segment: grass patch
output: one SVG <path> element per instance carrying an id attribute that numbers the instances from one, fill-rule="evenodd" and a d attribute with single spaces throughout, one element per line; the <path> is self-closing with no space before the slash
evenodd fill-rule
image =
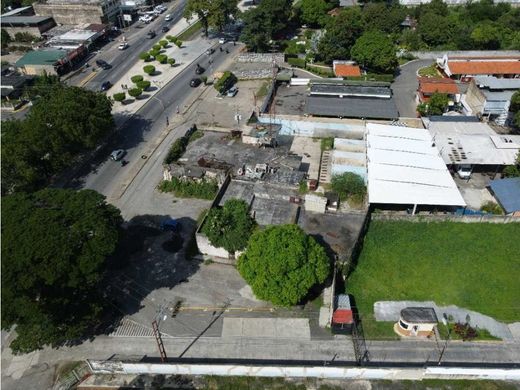
<path id="1" fill-rule="evenodd" d="M 308 191 L 308 187 L 307 182 L 306 180 L 302 180 L 301 182 L 300 180 L 298 191 L 299 194 L 302 195 L 306 194 Z"/>
<path id="2" fill-rule="evenodd" d="M 320 147 L 322 152 L 325 151 L 332 150 L 334 146 L 334 138 L 332 137 L 328 137 L 324 138 L 321 138 L 321 143 Z"/>
<path id="3" fill-rule="evenodd" d="M 201 138 L 204 136 L 204 132 L 201 130 L 196 130 L 196 131 L 192 133 L 188 140 L 188 144 L 189 143 L 196 141 L 196 140 Z"/>
<path id="4" fill-rule="evenodd" d="M 212 200 L 216 195 L 218 191 L 218 183 L 214 180 L 203 180 L 199 182 L 191 181 L 184 181 L 174 177 L 171 181 L 164 180 L 159 184 L 158 189 L 162 192 L 172 192 L 176 197 L 187 198 L 195 198 L 208 200 Z"/>
<path id="5" fill-rule="evenodd" d="M 441 76 L 438 71 L 435 63 L 431 64 L 433 65 L 419 69 L 418 74 L 422 77 L 426 77 L 441 78 Z"/>
<path id="6" fill-rule="evenodd" d="M 455 305 L 491 316 L 500 321 L 511 322 L 520 320 L 520 308 L 518 304 L 518 281 L 520 277 L 520 239 L 520 224 L 456 223 L 449 222 L 435 223 L 423 223 L 372 221 L 364 242 L 362 251 L 355 270 L 349 277 L 348 292 L 354 295 L 361 316 L 369 318 L 373 313 L 373 303 L 380 300 L 411 300 L 422 301 L 433 300 L 439 305 Z"/>
<path id="7" fill-rule="evenodd" d="M 266 96 L 268 92 L 269 86 L 270 85 L 269 81 L 264 81 L 257 92 L 256 95 L 257 98 L 261 98 Z"/>
<path id="8" fill-rule="evenodd" d="M 475 340 L 479 341 L 492 341 L 503 340 L 490 334 L 488 330 L 485 329 L 475 328 L 477 336 L 467 341 L 471 341 Z M 449 323 L 448 325 L 450 329 L 450 340 L 463 340 L 463 337 L 456 332 L 454 323 Z M 439 323 L 438 328 L 439 333 L 440 337 L 444 340 L 448 339 L 448 328 L 441 323 Z"/>
<path id="9" fill-rule="evenodd" d="M 362 315 L 362 325 L 365 338 L 369 340 L 400 340 L 400 337 L 394 332 L 393 327 L 395 322 L 380 321 L 376 321 L 373 314 L 369 315 Z"/>
<path id="10" fill-rule="evenodd" d="M 183 32 L 177 36 L 178 40 L 185 41 L 189 40 L 202 28 L 202 24 L 200 20 L 199 20 Z"/>
<path id="11" fill-rule="evenodd" d="M 206 384 L 204 389 L 235 390 L 259 390 L 268 389 L 301 390 L 306 390 L 307 388 L 305 384 L 301 383 L 295 383 L 292 381 L 287 380 L 283 378 L 269 377 L 263 377 L 227 376 L 208 376 L 204 377 Z"/>

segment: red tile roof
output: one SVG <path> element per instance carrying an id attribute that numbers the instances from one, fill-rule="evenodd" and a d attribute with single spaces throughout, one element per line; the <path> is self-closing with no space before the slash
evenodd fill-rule
<path id="1" fill-rule="evenodd" d="M 452 60 L 448 60 L 449 69 L 453 75 L 476 75 L 499 74 L 507 75 L 520 74 L 520 60 L 516 59 L 511 59 L 509 60 L 497 60 L 489 61 L 483 60 L 479 61 L 477 60 L 464 60 L 460 61 Z"/>
<path id="2" fill-rule="evenodd" d="M 349 324 L 353 323 L 353 315 L 352 310 L 341 309 L 337 309 L 333 314 L 333 320 L 332 322 L 336 324 Z"/>
<path id="3" fill-rule="evenodd" d="M 431 94 L 436 92 L 440 93 L 453 94 L 458 94 L 459 92 L 454 80 L 447 78 L 443 78 L 439 79 L 433 78 L 419 77 L 419 92 L 426 94 Z"/>
<path id="4" fill-rule="evenodd" d="M 354 77 L 361 76 L 361 71 L 359 66 L 358 65 L 346 64 L 336 64 L 334 67 L 334 71 L 336 76 L 339 77 Z"/>

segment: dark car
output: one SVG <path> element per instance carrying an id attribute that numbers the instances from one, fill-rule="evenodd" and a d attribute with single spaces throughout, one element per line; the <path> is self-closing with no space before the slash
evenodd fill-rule
<path id="1" fill-rule="evenodd" d="M 150 40 L 151 39 L 156 37 L 156 34 L 154 30 L 149 30 L 151 31 L 148 31 L 147 36 Z"/>
<path id="2" fill-rule="evenodd" d="M 112 85 L 110 81 L 106 81 L 102 83 L 101 86 L 100 90 L 102 91 L 106 91 L 112 87 Z"/>
<path id="3" fill-rule="evenodd" d="M 193 87 L 198 87 L 201 83 L 201 79 L 199 78 L 193 78 L 190 82 L 190 86 Z"/>
<path id="4" fill-rule="evenodd" d="M 170 26 L 168 25 L 164 25 L 162 28 L 162 32 L 168 32 L 170 30 Z"/>
<path id="5" fill-rule="evenodd" d="M 96 65 L 100 67 L 105 70 L 107 70 L 111 68 L 112 66 L 110 64 L 103 60 L 96 60 Z"/>
<path id="6" fill-rule="evenodd" d="M 205 69 L 199 65 L 197 65 L 195 72 L 198 75 L 202 74 L 203 72 L 204 74 Z"/>

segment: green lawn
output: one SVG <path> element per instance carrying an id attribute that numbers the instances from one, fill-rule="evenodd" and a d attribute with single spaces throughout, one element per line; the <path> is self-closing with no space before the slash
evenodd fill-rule
<path id="1" fill-rule="evenodd" d="M 442 77 L 439 73 L 437 69 L 437 67 L 435 63 L 433 63 L 433 64 L 427 67 L 422 67 L 424 68 L 419 69 L 418 74 L 419 72 L 419 76 L 426 77 L 440 78 Z"/>
<path id="2" fill-rule="evenodd" d="M 189 40 L 202 28 L 202 24 L 200 20 L 193 24 L 178 36 L 179 40 L 185 41 Z"/>
<path id="3" fill-rule="evenodd" d="M 373 303 L 380 300 L 433 300 L 439 305 L 448 305 L 452 304 L 489 315 L 501 321 L 510 322 L 520 321 L 520 224 L 438 223 L 420 223 L 372 221 L 356 268 L 349 278 L 347 285 L 348 293 L 353 294 L 355 298 L 368 337 L 372 334 L 369 330 L 373 325 L 369 323 L 373 318 Z"/>

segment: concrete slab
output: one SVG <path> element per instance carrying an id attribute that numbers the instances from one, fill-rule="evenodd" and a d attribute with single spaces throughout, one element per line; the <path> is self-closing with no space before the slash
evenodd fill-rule
<path id="1" fill-rule="evenodd" d="M 302 157 L 301 166 L 305 168 L 309 179 L 313 179 L 318 180 L 319 176 L 321 153 L 321 143 L 319 139 L 313 138 L 296 136 L 293 140 L 290 151 Z"/>
<path id="2" fill-rule="evenodd" d="M 247 337 L 255 337 L 283 339 L 292 338 L 290 339 L 310 340 L 310 333 L 309 320 L 304 318 L 231 318 L 225 317 L 223 323 L 222 338 Z"/>

